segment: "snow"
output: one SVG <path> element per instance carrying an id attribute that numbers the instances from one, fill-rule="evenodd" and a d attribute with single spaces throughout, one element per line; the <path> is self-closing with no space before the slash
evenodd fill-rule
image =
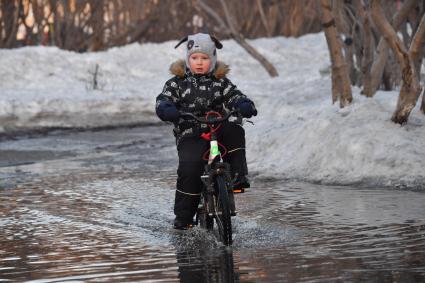
<path id="1" fill-rule="evenodd" d="M 229 64 L 232 70 L 229 77 L 236 85 L 256 103 L 260 115 L 252 119 L 255 125 L 246 124 L 247 150 L 250 172 L 263 177 L 293 179 L 326 184 L 354 184 L 362 186 L 425 187 L 425 116 L 419 110 L 419 103 L 412 112 L 408 123 L 403 126 L 392 123 L 390 118 L 395 108 L 398 91 L 378 92 L 373 99 L 359 95 L 360 89 L 353 88 L 354 103 L 343 109 L 331 103 L 331 85 L 329 73 L 329 57 L 324 35 L 320 33 L 303 36 L 297 39 L 281 37 L 251 40 L 252 44 L 274 64 L 281 76 L 271 79 L 264 69 L 238 45 L 232 41 L 224 41 L 224 48 L 219 51 L 219 59 Z M 102 52 L 82 54 L 60 50 L 53 47 L 28 47 L 11 50 L 0 49 L 0 133 L 46 127 L 92 127 L 159 122 L 154 112 L 155 98 L 161 91 L 164 83 L 170 76 L 168 69 L 171 62 L 183 57 L 183 48 L 174 50 L 175 41 L 158 44 L 133 44 Z M 97 64 L 99 68 L 99 89 L 92 88 L 93 74 Z"/>

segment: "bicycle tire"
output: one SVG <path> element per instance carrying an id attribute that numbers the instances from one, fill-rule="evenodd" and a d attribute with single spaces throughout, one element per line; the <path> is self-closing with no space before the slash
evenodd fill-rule
<path id="1" fill-rule="evenodd" d="M 207 198 L 203 193 L 201 197 L 202 208 L 198 208 L 197 215 L 197 219 L 198 217 L 200 227 L 210 231 L 213 230 L 214 223 L 213 218 L 208 215 L 207 206 Z"/>
<path id="2" fill-rule="evenodd" d="M 224 245 L 229 246 L 232 244 L 232 232 L 231 215 L 229 199 L 227 187 L 227 184 L 223 176 L 218 175 L 216 178 L 217 194 L 216 198 L 215 217 L 218 229 L 220 239 Z"/>

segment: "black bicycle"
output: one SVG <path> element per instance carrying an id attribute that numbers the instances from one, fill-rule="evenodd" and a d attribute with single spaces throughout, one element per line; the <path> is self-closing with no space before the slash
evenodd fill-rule
<path id="1" fill-rule="evenodd" d="M 198 208 L 196 216 L 196 225 L 211 231 L 214 229 L 214 219 L 216 223 L 220 241 L 227 246 L 232 245 L 232 230 L 231 217 L 236 215 L 235 203 L 234 198 L 234 193 L 238 193 L 243 192 L 243 189 L 234 190 L 231 175 L 230 164 L 223 162 L 222 158 L 227 152 L 224 146 L 220 146 L 224 149 L 223 155 L 219 150 L 220 145 L 217 140 L 216 131 L 223 122 L 228 121 L 230 117 L 238 112 L 235 110 L 229 112 L 223 116 L 217 112 L 208 112 L 204 118 L 197 117 L 191 113 L 181 113 L 181 117 L 189 117 L 201 124 L 207 124 L 210 129 L 208 133 L 203 134 L 203 138 L 210 140 L 210 148 L 204 155 L 204 159 L 209 161 L 205 166 L 204 174 L 201 177 L 203 185 L 200 202 Z"/>

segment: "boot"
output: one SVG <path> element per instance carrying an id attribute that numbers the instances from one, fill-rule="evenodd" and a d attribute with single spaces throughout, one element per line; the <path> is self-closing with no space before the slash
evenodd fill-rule
<path id="1" fill-rule="evenodd" d="M 174 229 L 181 230 L 186 230 L 192 228 L 194 225 L 193 221 L 184 221 L 181 219 L 176 217 L 174 221 L 174 226 L 173 224 Z"/>
<path id="2" fill-rule="evenodd" d="M 250 183 L 248 179 L 245 175 L 240 175 L 236 174 L 236 175 L 233 182 L 233 189 L 236 190 L 245 189 L 250 187 Z"/>

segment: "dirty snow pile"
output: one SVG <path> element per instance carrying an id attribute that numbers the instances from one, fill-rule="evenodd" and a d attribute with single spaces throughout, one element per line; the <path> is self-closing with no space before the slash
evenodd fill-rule
<path id="1" fill-rule="evenodd" d="M 353 88 L 354 101 L 352 105 L 342 109 L 331 103 L 331 88 L 329 72 L 329 57 L 324 34 L 311 34 L 297 39 L 279 37 L 249 41 L 277 67 L 280 77 L 270 78 L 261 66 L 233 41 L 224 41 L 224 48 L 219 51 L 219 59 L 230 65 L 232 69 L 229 78 L 246 94 L 255 101 L 260 114 L 252 120 L 256 125 L 246 124 L 247 140 L 247 153 L 251 173 L 266 177 L 284 178 L 331 184 L 355 184 L 371 186 L 412 187 L 425 187 L 425 116 L 419 110 L 419 105 L 413 110 L 408 123 L 402 127 L 390 121 L 398 96 L 397 92 L 379 92 L 372 100 L 359 95 L 359 89 Z M 171 62 L 183 56 L 183 48 L 174 50 L 175 40 L 159 44 L 132 44 L 103 52 L 82 54 L 60 50 L 53 47 L 28 47 L 11 50 L 0 50 L 0 133 L 48 127 L 94 127 L 158 122 L 154 112 L 155 97 L 162 89 L 164 82 L 170 77 L 168 69 Z M 94 77 L 98 84 L 94 88 Z"/>

